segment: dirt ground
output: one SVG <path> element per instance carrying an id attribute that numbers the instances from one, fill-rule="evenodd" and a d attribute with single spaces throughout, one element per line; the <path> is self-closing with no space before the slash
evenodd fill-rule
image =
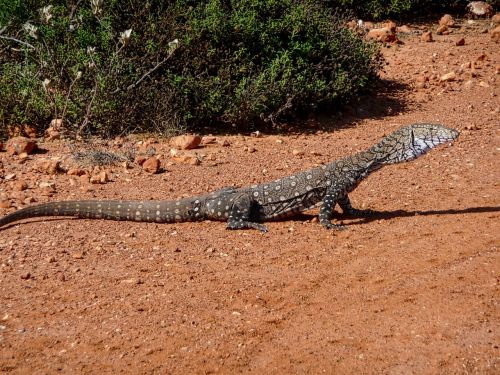
<path id="1" fill-rule="evenodd" d="M 32 200 L 39 202 L 73 199 L 174 199 L 231 185 L 242 186 L 279 178 L 364 149 L 400 126 L 415 122 L 442 123 L 462 131 L 459 139 L 410 163 L 386 167 L 367 178 L 350 196 L 355 206 L 379 211 L 369 219 L 353 219 L 336 215 L 349 229 L 333 233 L 319 226 L 312 212 L 292 220 L 268 223 L 269 232 L 227 231 L 223 222 L 160 224 L 57 218 L 28 220 L 0 231 L 0 372 L 17 374 L 88 373 L 145 373 L 200 374 L 212 373 L 473 374 L 500 374 L 500 298 L 499 84 L 500 49 L 483 30 L 487 22 L 468 23 L 460 19 L 460 26 L 449 35 L 435 35 L 432 43 L 421 42 L 419 33 L 400 35 L 403 44 L 382 47 L 387 61 L 379 90 L 348 109 L 340 121 L 329 118 L 307 120 L 307 133 L 216 136 L 216 142 L 197 150 L 204 157 L 200 166 L 171 160 L 167 140 L 151 144 L 161 157 L 163 173 L 150 175 L 137 166 L 127 169 L 120 165 L 107 168 L 111 182 L 87 185 L 80 178 L 63 173 L 52 175 L 33 171 L 38 159 L 69 155 L 69 141 L 38 142 L 46 152 L 32 155 L 25 161 L 1 152 L 0 196 L 13 207 L 0 209 L 1 216 Z M 440 81 L 441 76 L 454 70 L 456 77 L 451 81 Z M 454 44 L 465 36 L 465 46 Z M 124 149 L 112 142 L 114 152 Z M 29 188 L 19 191 L 23 180 Z"/>

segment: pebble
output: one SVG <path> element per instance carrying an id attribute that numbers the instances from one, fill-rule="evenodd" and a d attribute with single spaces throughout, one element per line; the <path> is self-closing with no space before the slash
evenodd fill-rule
<path id="1" fill-rule="evenodd" d="M 28 188 L 28 184 L 24 181 L 20 180 L 16 182 L 13 185 L 14 190 L 19 191 L 23 191 L 27 189 Z"/>
<path id="2" fill-rule="evenodd" d="M 190 134 L 185 134 L 187 135 L 182 135 L 174 137 L 170 139 L 170 143 L 173 147 L 184 150 L 191 149 L 193 149 L 199 146 L 202 140 L 202 137 L 198 135 Z"/>
<path id="3" fill-rule="evenodd" d="M 439 21 L 439 25 L 443 25 L 448 27 L 452 27 L 455 25 L 455 21 L 453 17 L 449 14 L 444 14 Z"/>
<path id="4" fill-rule="evenodd" d="M 500 41 L 500 26 L 497 26 L 497 27 L 490 31 L 491 38 L 494 42 L 499 43 Z"/>
<path id="5" fill-rule="evenodd" d="M 371 30 L 367 33 L 366 38 L 367 40 L 371 40 L 384 43 L 393 42 L 397 41 L 397 37 L 394 31 L 386 27 L 382 27 L 384 28 L 374 29 Z"/>
<path id="6" fill-rule="evenodd" d="M 20 275 L 21 279 L 26 280 L 30 279 L 31 277 L 31 276 L 30 272 L 26 272 Z"/>
<path id="7" fill-rule="evenodd" d="M 157 174 L 160 170 L 160 162 L 157 158 L 153 156 L 144 161 L 142 165 L 143 170 L 148 173 L 153 174 Z"/>
<path id="8" fill-rule="evenodd" d="M 0 208 L 5 209 L 11 208 L 12 206 L 11 202 L 7 200 L 0 200 Z"/>
<path id="9" fill-rule="evenodd" d="M 454 71 L 447 73 L 443 75 L 440 77 L 440 81 L 445 82 L 450 81 L 454 81 L 456 79 L 456 75 Z"/>
<path id="10" fill-rule="evenodd" d="M 37 146 L 35 141 L 27 138 L 19 136 L 20 137 L 14 137 L 8 140 L 6 146 L 6 150 L 9 155 L 18 155 L 24 152 L 30 154 L 35 150 Z"/>
<path id="11" fill-rule="evenodd" d="M 461 37 L 463 38 L 461 38 L 455 42 L 455 45 L 458 46 L 464 46 L 465 44 L 465 38 Z"/>
<path id="12" fill-rule="evenodd" d="M 84 255 L 83 252 L 75 252 L 77 253 L 73 253 L 72 256 L 75 259 L 83 259 Z"/>
<path id="13" fill-rule="evenodd" d="M 67 171 L 67 175 L 76 176 L 80 176 L 85 175 L 86 172 L 83 169 L 76 167 L 72 168 L 71 168 Z"/>
<path id="14" fill-rule="evenodd" d="M 428 32 L 424 32 L 421 37 L 421 40 L 425 42 L 433 42 L 433 38 L 432 33 L 431 31 L 426 31 Z"/>
<path id="15" fill-rule="evenodd" d="M 444 25 L 441 25 L 437 28 L 436 33 L 438 35 L 445 35 L 449 33 L 448 26 Z"/>

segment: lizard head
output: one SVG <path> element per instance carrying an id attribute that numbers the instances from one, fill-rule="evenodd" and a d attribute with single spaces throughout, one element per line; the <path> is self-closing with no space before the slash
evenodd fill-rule
<path id="1" fill-rule="evenodd" d="M 399 129 L 386 137 L 372 148 L 372 151 L 380 155 L 381 164 L 391 164 L 413 160 L 437 146 L 441 144 L 450 142 L 456 139 L 460 134 L 457 130 L 436 124 L 414 124 Z"/>

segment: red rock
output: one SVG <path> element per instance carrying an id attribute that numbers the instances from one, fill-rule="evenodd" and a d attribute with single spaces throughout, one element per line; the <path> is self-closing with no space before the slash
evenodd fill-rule
<path id="1" fill-rule="evenodd" d="M 35 170 L 42 173 L 52 175 L 58 173 L 60 170 L 60 160 L 56 159 L 47 159 L 43 158 L 45 159 L 40 159 L 36 160 L 36 162 L 33 168 Z"/>
<path id="2" fill-rule="evenodd" d="M 397 27 L 397 32 L 404 33 L 412 33 L 412 29 L 407 25 L 403 25 L 399 27 Z"/>
<path id="3" fill-rule="evenodd" d="M 437 28 L 436 33 L 438 35 L 443 35 L 448 34 L 448 26 L 444 25 L 441 25 Z"/>
<path id="4" fill-rule="evenodd" d="M 51 120 L 49 128 L 46 129 L 45 133 L 45 137 L 49 140 L 55 140 L 60 138 L 61 136 L 63 122 L 62 119 L 55 119 Z"/>
<path id="5" fill-rule="evenodd" d="M 455 25 L 455 21 L 451 15 L 447 14 L 444 14 L 439 21 L 439 25 L 443 25 L 445 26 L 452 27 Z"/>
<path id="6" fill-rule="evenodd" d="M 461 38 L 455 42 L 455 45 L 458 46 L 464 46 L 465 44 L 465 38 Z"/>
<path id="7" fill-rule="evenodd" d="M 21 181 L 16 181 L 13 185 L 14 190 L 19 191 L 23 191 L 27 189 L 28 188 L 28 184 L 24 181 L 19 180 Z"/>
<path id="8" fill-rule="evenodd" d="M 68 175 L 75 176 L 81 176 L 85 174 L 86 172 L 84 170 L 80 168 L 74 167 L 75 168 L 70 168 L 67 172 Z"/>
<path id="9" fill-rule="evenodd" d="M 495 42 L 497 43 L 500 42 L 500 26 L 497 26 L 496 28 L 490 31 L 491 39 Z"/>
<path id="10" fill-rule="evenodd" d="M 500 24 L 500 13 L 498 13 L 494 15 L 491 19 L 492 22 L 496 24 Z"/>
<path id="11" fill-rule="evenodd" d="M 13 155 L 20 154 L 24 152 L 28 154 L 32 153 L 36 148 L 36 142 L 25 137 L 15 137 L 8 140 L 6 146 L 6 150 L 9 155 Z"/>
<path id="12" fill-rule="evenodd" d="M 145 160 L 143 164 L 142 165 L 144 171 L 148 173 L 155 174 L 159 172 L 160 168 L 160 161 L 155 157 L 150 157 L 149 159 Z"/>
<path id="13" fill-rule="evenodd" d="M 379 42 L 393 42 L 397 40 L 397 38 L 394 32 L 390 29 L 386 27 L 383 28 L 375 29 L 370 30 L 367 34 L 366 37 L 367 40 L 373 40 Z"/>
<path id="14" fill-rule="evenodd" d="M 170 149 L 170 155 L 175 161 L 187 164 L 196 165 L 202 164 L 199 156 L 195 153 L 191 151 L 186 151 L 182 152 L 178 150 L 174 149 Z"/>
<path id="15" fill-rule="evenodd" d="M 136 159 L 134 160 L 137 165 L 142 166 L 147 159 L 145 158 L 147 157 L 142 156 L 138 156 L 134 158 Z"/>
<path id="16" fill-rule="evenodd" d="M 188 149 L 193 149 L 199 146 L 202 140 L 202 137 L 198 135 L 180 135 L 182 136 L 173 137 L 170 142 L 172 146 L 176 148 L 185 150 Z"/>
<path id="17" fill-rule="evenodd" d="M 5 209 L 7 209 L 11 207 L 11 205 L 10 201 L 6 200 L 0 200 L 0 208 Z"/>
<path id="18" fill-rule="evenodd" d="M 428 31 L 426 32 L 424 32 L 421 37 L 421 40 L 425 42 L 433 42 L 432 32 Z"/>
<path id="19" fill-rule="evenodd" d="M 452 81 L 456 79 L 456 75 L 454 71 L 447 73 L 443 75 L 440 77 L 440 81 L 446 82 L 447 81 Z"/>

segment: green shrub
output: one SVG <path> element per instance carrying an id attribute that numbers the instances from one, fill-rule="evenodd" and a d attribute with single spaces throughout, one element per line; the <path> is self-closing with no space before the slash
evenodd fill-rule
<path id="1" fill-rule="evenodd" d="M 63 118 L 67 127 L 76 132 L 99 132 L 108 134 L 138 130 L 154 130 L 162 132 L 193 127 L 232 124 L 249 126 L 266 121 L 270 122 L 328 107 L 347 100 L 369 85 L 378 70 L 377 50 L 344 27 L 345 19 L 327 10 L 318 2 L 310 0 L 179 0 L 170 2 L 130 0 L 126 2 L 96 0 L 74 3 L 71 7 L 64 1 L 27 0 L 0 11 L 0 22 L 5 22 L 6 28 L 0 36 L 0 117 L 3 125 L 30 123 L 46 127 L 52 118 Z"/>

